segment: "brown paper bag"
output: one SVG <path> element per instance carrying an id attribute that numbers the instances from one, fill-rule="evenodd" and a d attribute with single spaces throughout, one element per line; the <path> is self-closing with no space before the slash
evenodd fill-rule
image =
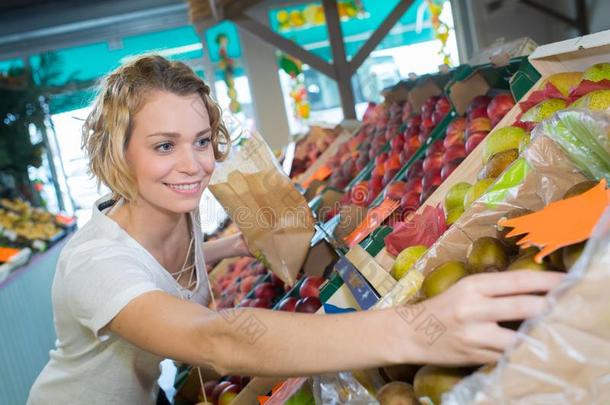
<path id="1" fill-rule="evenodd" d="M 309 244 L 314 233 L 314 221 L 307 203 L 281 169 L 269 147 L 258 133 L 252 132 L 240 140 L 241 147 L 231 153 L 226 161 L 218 163 L 209 185 L 210 190 L 241 230 L 253 255 L 260 260 L 287 284 L 293 285 L 309 250 Z"/>

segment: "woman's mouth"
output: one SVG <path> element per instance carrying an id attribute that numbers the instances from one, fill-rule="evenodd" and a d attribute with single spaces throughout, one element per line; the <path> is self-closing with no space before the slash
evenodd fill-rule
<path id="1" fill-rule="evenodd" d="M 201 185 L 201 181 L 190 183 L 162 183 L 173 191 L 181 194 L 185 194 L 189 195 L 192 194 L 196 194 L 199 190 Z"/>

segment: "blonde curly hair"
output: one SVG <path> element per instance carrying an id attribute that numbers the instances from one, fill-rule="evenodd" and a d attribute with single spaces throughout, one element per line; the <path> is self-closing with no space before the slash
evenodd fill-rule
<path id="1" fill-rule="evenodd" d="M 131 136 L 134 116 L 144 104 L 147 94 L 153 90 L 167 91 L 182 96 L 199 94 L 208 112 L 211 126 L 211 140 L 216 160 L 222 161 L 229 152 L 230 137 L 221 117 L 222 112 L 219 106 L 210 96 L 210 87 L 187 66 L 181 62 L 168 60 L 158 55 L 148 55 L 138 57 L 116 69 L 103 79 L 92 110 L 86 119 L 82 131 L 82 146 L 89 159 L 89 171 L 98 179 L 98 184 L 103 183 L 113 192 L 113 198 L 122 197 L 128 201 L 133 201 L 137 194 L 137 187 L 126 160 L 125 151 Z"/>

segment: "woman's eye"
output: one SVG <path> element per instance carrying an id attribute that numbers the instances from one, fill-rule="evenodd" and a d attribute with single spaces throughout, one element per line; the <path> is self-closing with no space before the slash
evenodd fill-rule
<path id="1" fill-rule="evenodd" d="M 157 151 L 165 153 L 171 151 L 172 147 L 172 144 L 170 143 L 164 143 L 157 145 L 155 148 Z"/>
<path id="2" fill-rule="evenodd" d="M 210 143 L 210 138 L 201 138 L 197 140 L 197 145 L 199 148 L 203 148 L 207 147 Z"/>

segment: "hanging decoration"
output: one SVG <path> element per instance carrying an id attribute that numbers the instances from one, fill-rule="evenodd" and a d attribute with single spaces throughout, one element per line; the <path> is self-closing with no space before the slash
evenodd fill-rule
<path id="1" fill-rule="evenodd" d="M 304 82 L 304 76 L 302 73 L 302 62 L 299 60 L 291 56 L 281 52 L 279 62 L 280 68 L 290 76 L 290 96 L 293 102 L 293 110 L 295 118 L 302 120 L 308 119 L 310 115 L 310 105 L 308 101 L 306 88 Z"/>
<path id="2" fill-rule="evenodd" d="M 451 66 L 451 61 L 449 52 L 447 49 L 447 42 L 450 30 L 448 25 L 439 19 L 442 12 L 444 4 L 447 0 L 427 0 L 429 10 L 431 14 L 431 22 L 435 37 L 437 39 L 441 42 L 441 48 L 438 53 L 443 57 L 443 63 L 448 66 Z"/>
<path id="3" fill-rule="evenodd" d="M 323 6 L 319 3 L 313 3 L 301 8 L 279 9 L 275 16 L 278 26 L 278 31 L 289 31 L 295 29 L 307 28 L 324 25 L 326 21 Z M 368 17 L 365 9 L 360 0 L 343 0 L 337 2 L 338 11 L 341 21 L 348 21 L 354 19 L 360 19 Z"/>
<path id="4" fill-rule="evenodd" d="M 229 110 L 233 113 L 237 113 L 241 111 L 241 105 L 238 100 L 237 93 L 235 86 L 234 71 L 234 61 L 228 55 L 228 43 L 229 39 L 227 35 L 223 34 L 218 34 L 215 39 L 215 41 L 219 49 L 219 67 L 223 74 L 223 78 L 227 88 L 227 94 L 229 98 Z"/>

